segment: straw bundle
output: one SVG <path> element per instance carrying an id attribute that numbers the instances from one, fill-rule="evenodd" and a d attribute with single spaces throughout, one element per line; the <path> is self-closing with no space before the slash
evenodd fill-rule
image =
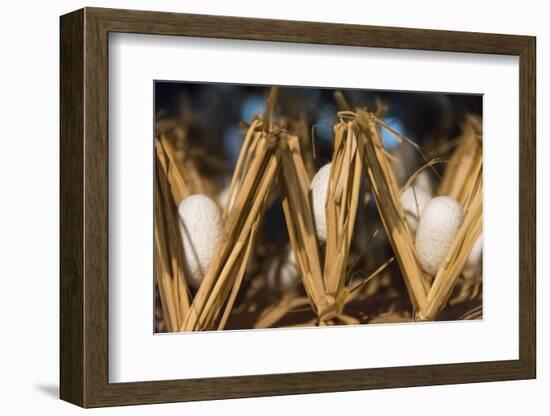
<path id="1" fill-rule="evenodd" d="M 360 142 L 369 179 L 383 224 L 400 266 L 413 305 L 417 313 L 417 319 L 426 320 L 434 319 L 445 304 L 463 268 L 468 255 L 481 232 L 482 224 L 482 163 L 480 135 L 467 134 L 452 159 L 438 193 L 456 197 L 463 208 L 465 215 L 464 221 L 457 234 L 446 257 L 431 284 L 420 266 L 413 239 L 402 208 L 399 202 L 400 191 L 390 162 L 392 157 L 381 147 L 380 128 L 390 128 L 373 114 L 360 110 L 356 114 L 350 113 L 346 114 L 359 129 Z M 470 118 L 466 130 L 479 124 Z M 398 140 L 403 140 L 398 134 L 392 131 Z"/>
<path id="2" fill-rule="evenodd" d="M 154 142 L 155 152 L 155 193 L 154 202 L 155 206 L 154 237 L 155 241 L 154 262 L 155 272 L 164 320 L 168 331 L 177 331 L 183 323 L 190 307 L 191 301 L 190 291 L 183 270 L 183 252 L 181 236 L 178 230 L 177 206 L 186 197 L 194 193 L 213 194 L 213 187 L 200 176 L 193 158 L 189 156 L 187 140 L 185 132 L 178 124 L 170 123 L 163 120 L 157 120 L 157 137 Z"/>
<path id="3" fill-rule="evenodd" d="M 308 176 L 298 137 L 286 135 L 279 148 L 282 167 L 280 183 L 283 196 L 283 206 L 292 247 L 294 251 L 302 280 L 319 325 L 330 324 L 331 319 L 335 319 L 349 323 L 358 321 L 343 313 L 343 308 L 348 299 L 349 289 L 344 285 L 348 266 L 348 256 L 354 228 L 363 166 L 358 149 L 358 142 L 355 132 L 350 123 L 340 123 L 334 127 L 335 134 L 328 192 L 326 200 L 327 238 L 324 256 L 324 266 L 322 266 L 320 249 L 316 235 Z M 272 310 L 272 317 L 280 316 L 285 307 L 293 304 L 285 300 L 282 304 Z M 272 322 L 265 317 L 260 323 Z"/>
<path id="4" fill-rule="evenodd" d="M 186 331 L 212 329 L 223 329 L 237 295 L 249 259 L 265 205 L 266 200 L 279 168 L 278 158 L 276 152 L 276 137 L 264 126 L 271 123 L 267 117 L 264 121 L 257 120 L 249 127 L 230 187 L 229 206 L 224 209 L 226 221 L 219 244 L 196 294 L 191 302 L 188 288 L 183 272 L 182 245 L 177 226 L 176 206 L 184 197 L 205 188 L 196 183 L 196 171 L 190 170 L 180 171 L 174 161 L 173 149 L 163 135 L 155 141 L 157 161 L 157 180 L 155 204 L 155 263 L 158 286 L 164 315 L 168 324 L 168 331 Z M 195 186 L 188 186 L 195 181 Z"/>
<path id="5" fill-rule="evenodd" d="M 449 161 L 438 190 L 438 194 L 451 196 L 457 199 L 464 207 L 468 206 L 470 210 L 475 209 L 478 214 L 476 229 L 472 231 L 465 237 L 469 240 L 467 246 L 476 241 L 481 233 L 482 223 L 482 183 L 480 182 L 482 174 L 482 131 L 481 118 L 472 116 L 468 116 L 462 126 L 462 133 L 458 138 L 458 145 Z M 462 279 L 458 295 L 448 302 L 452 304 L 458 304 L 468 299 L 472 299 L 480 294 L 481 281 L 467 282 Z M 473 311 L 477 317 L 482 311 Z M 460 269 L 454 281 L 460 276 Z M 464 249 L 467 258 L 469 252 Z"/>
<path id="6" fill-rule="evenodd" d="M 245 177 L 239 187 L 233 208 L 229 214 L 218 249 L 196 295 L 189 316 L 181 330 L 208 329 L 217 317 L 226 300 L 229 300 L 217 329 L 223 328 L 241 282 L 261 218 L 263 206 L 279 168 L 279 162 L 274 151 L 275 144 L 267 134 L 261 132 L 256 136 L 254 153 Z"/>
<path id="7" fill-rule="evenodd" d="M 160 297 L 166 324 L 170 332 L 178 329 L 190 307 L 189 290 L 183 272 L 182 244 L 180 235 L 176 231 L 178 227 L 178 221 L 176 213 L 176 201 L 179 201 L 189 194 L 189 189 L 176 165 L 168 155 L 173 148 L 163 145 L 161 140 L 156 139 L 155 144 L 156 163 L 155 209 L 154 235 L 155 241 L 154 263 Z"/>

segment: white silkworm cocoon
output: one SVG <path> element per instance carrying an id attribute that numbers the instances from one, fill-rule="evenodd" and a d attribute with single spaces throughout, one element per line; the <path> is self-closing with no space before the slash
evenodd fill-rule
<path id="1" fill-rule="evenodd" d="M 417 175 L 415 180 L 414 183 L 415 188 L 423 191 L 428 194 L 429 194 L 431 198 L 433 196 L 432 183 L 432 176 L 427 169 L 424 169 Z"/>
<path id="2" fill-rule="evenodd" d="M 400 198 L 401 205 L 402 205 L 409 228 L 413 234 L 416 233 L 419 219 L 425 207 L 431 199 L 431 195 L 417 186 L 408 186 L 402 194 Z"/>
<path id="3" fill-rule="evenodd" d="M 228 184 L 218 195 L 217 199 L 220 206 L 224 209 L 225 209 L 227 205 L 227 212 L 230 212 L 233 205 L 234 205 L 236 199 L 237 191 L 233 192 L 232 196 L 231 197 L 231 201 L 229 201 L 230 185 Z"/>
<path id="4" fill-rule="evenodd" d="M 276 259 L 270 264 L 267 275 L 267 282 L 270 289 L 285 292 L 295 287 L 299 280 L 299 276 L 296 262 L 293 251 L 291 249 L 285 259 Z"/>
<path id="5" fill-rule="evenodd" d="M 476 277 L 480 276 L 482 267 L 483 236 L 483 234 L 481 234 L 474 244 L 466 261 L 465 266 L 463 271 L 463 275 L 468 279 L 472 279 Z"/>
<path id="6" fill-rule="evenodd" d="M 315 175 L 311 183 L 310 188 L 312 192 L 312 198 L 314 219 L 316 232 L 319 242 L 324 243 L 327 237 L 326 211 L 325 207 L 329 186 L 331 163 L 330 163 L 323 166 Z"/>
<path id="7" fill-rule="evenodd" d="M 196 288 L 199 286 L 209 265 L 215 250 L 223 228 L 220 211 L 216 203 L 206 196 L 201 194 L 196 194 L 187 197 L 181 201 L 178 208 L 179 220 L 179 224 L 183 245 L 184 263 L 185 275 L 190 286 Z"/>
<path id="8" fill-rule="evenodd" d="M 416 234 L 416 248 L 423 269 L 432 276 L 436 274 L 445 258 L 464 219 L 463 209 L 456 199 L 446 196 L 440 196 L 432 199 L 425 207 L 421 215 Z"/>

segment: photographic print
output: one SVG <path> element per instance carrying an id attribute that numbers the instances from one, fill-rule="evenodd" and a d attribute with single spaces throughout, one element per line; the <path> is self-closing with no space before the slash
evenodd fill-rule
<path id="1" fill-rule="evenodd" d="M 483 319 L 482 262 L 482 167 L 482 95 L 306 87 L 160 81 L 154 81 L 155 157 L 154 201 L 155 333 L 407 323 Z"/>

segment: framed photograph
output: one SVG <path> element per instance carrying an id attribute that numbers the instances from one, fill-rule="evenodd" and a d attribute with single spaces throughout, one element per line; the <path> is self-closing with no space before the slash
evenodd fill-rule
<path id="1" fill-rule="evenodd" d="M 61 215 L 60 398 L 83 407 L 92 407 L 523 379 L 536 377 L 535 288 L 535 112 L 535 37 L 89 8 L 61 16 Z"/>

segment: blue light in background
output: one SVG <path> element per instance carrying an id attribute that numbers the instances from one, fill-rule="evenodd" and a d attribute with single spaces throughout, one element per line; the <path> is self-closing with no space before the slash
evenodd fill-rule
<path id="1" fill-rule="evenodd" d="M 293 94 L 297 97 L 298 101 L 302 103 L 303 107 L 302 111 L 309 112 L 316 112 L 316 111 L 321 100 L 321 89 L 311 88 L 313 89 L 299 89 L 293 90 Z"/>
<path id="2" fill-rule="evenodd" d="M 241 107 L 240 114 L 242 120 L 248 123 L 251 123 L 255 116 L 262 115 L 265 111 L 266 107 L 265 100 L 263 97 L 256 95 L 251 95 L 245 99 Z"/>
<path id="3" fill-rule="evenodd" d="M 223 137 L 223 146 L 229 160 L 232 168 L 236 165 L 241 149 L 243 140 L 243 136 L 238 126 L 232 126 L 224 130 Z"/>
<path id="4" fill-rule="evenodd" d="M 331 105 L 325 105 L 319 110 L 318 116 L 314 125 L 314 133 L 317 138 L 322 141 L 332 143 L 334 134 L 333 129 L 334 124 L 336 124 L 337 120 L 337 115 L 336 117 L 337 110 L 335 106 Z"/>
<path id="5" fill-rule="evenodd" d="M 394 150 L 398 148 L 400 144 L 399 142 L 386 128 L 382 127 L 381 129 L 382 133 L 382 143 L 385 149 L 390 150 Z M 395 131 L 400 135 L 405 135 L 405 127 L 403 123 L 399 118 L 395 117 L 384 117 L 383 120 L 389 127 Z"/>

